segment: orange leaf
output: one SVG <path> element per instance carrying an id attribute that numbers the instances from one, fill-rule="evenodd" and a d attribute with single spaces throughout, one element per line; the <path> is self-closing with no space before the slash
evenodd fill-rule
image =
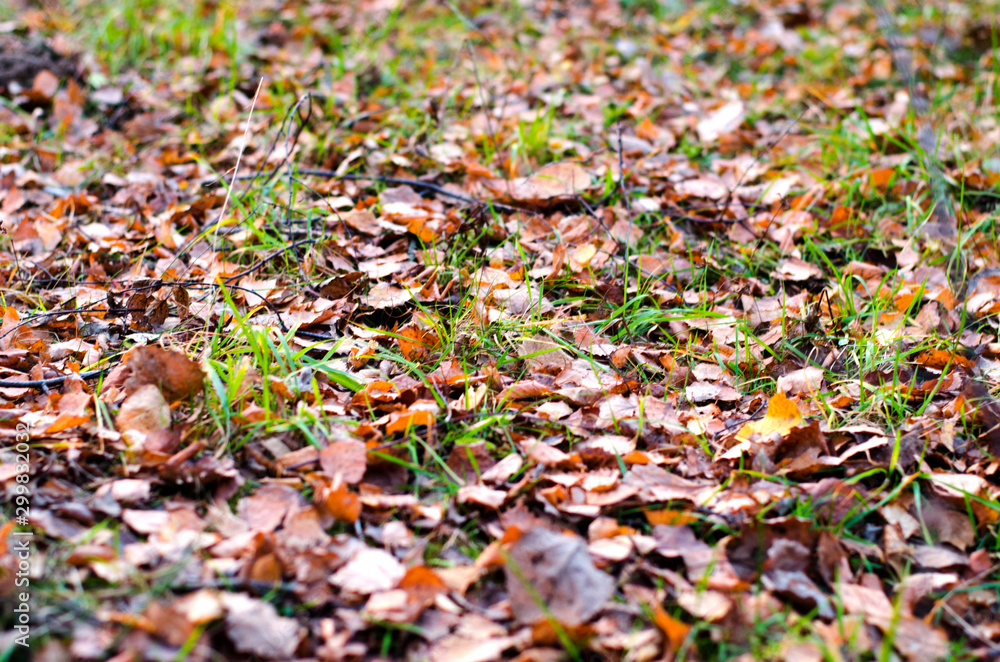
<path id="1" fill-rule="evenodd" d="M 524 532 L 519 526 L 509 526 L 504 532 L 503 536 L 499 542 L 503 545 L 508 545 L 517 542 L 522 536 Z"/>
<path id="2" fill-rule="evenodd" d="M 357 494 L 349 490 L 346 483 L 338 476 L 329 487 L 325 488 L 321 496 L 321 504 L 332 517 L 339 521 L 354 523 L 361 514 L 361 504 Z"/>
<path id="3" fill-rule="evenodd" d="M 622 460 L 627 464 L 634 464 L 645 465 L 650 463 L 650 459 L 648 455 L 641 451 L 636 450 L 622 456 Z"/>
<path id="4" fill-rule="evenodd" d="M 532 640 L 535 645 L 550 647 L 561 645 L 564 637 L 568 636 L 572 641 L 583 642 L 593 635 L 594 627 L 589 624 L 570 626 L 559 624 L 558 632 L 551 620 L 542 620 L 532 625 Z"/>
<path id="5" fill-rule="evenodd" d="M 13 519 L 9 520 L 0 527 L 0 556 L 7 555 L 8 545 L 7 539 L 13 529 L 15 524 Z"/>
<path id="6" fill-rule="evenodd" d="M 759 421 L 751 421 L 745 424 L 736 435 L 737 441 L 747 441 L 755 434 L 767 439 L 775 433 L 785 436 L 794 428 L 803 424 L 802 416 L 796 404 L 787 398 L 783 392 L 779 391 L 769 401 L 767 413 L 764 419 Z"/>
<path id="7" fill-rule="evenodd" d="M 636 136 L 644 140 L 650 141 L 654 141 L 659 138 L 660 132 L 659 128 L 650 121 L 649 117 L 645 117 L 635 129 Z"/>
<path id="8" fill-rule="evenodd" d="M 398 587 L 408 591 L 430 589 L 437 591 L 443 591 L 449 588 L 434 571 L 426 566 L 415 566 L 408 569 L 406 573 L 399 583 Z"/>
<path id="9" fill-rule="evenodd" d="M 497 540 L 490 543 L 477 558 L 474 565 L 478 569 L 490 569 L 504 566 L 504 559 L 502 549 L 503 541 Z M 508 531 L 515 530 L 518 534 L 521 532 L 512 526 Z"/>
<path id="10" fill-rule="evenodd" d="M 670 643 L 673 650 L 678 650 L 688 635 L 690 630 L 690 626 L 671 616 L 658 604 L 653 604 L 652 607 L 654 614 L 654 623 L 664 634 Z"/>
<path id="11" fill-rule="evenodd" d="M 417 236 L 420 241 L 426 244 L 434 242 L 437 238 L 435 231 L 428 226 L 425 219 L 421 219 L 412 219 L 408 221 L 408 230 L 413 234 Z"/>
<path id="12" fill-rule="evenodd" d="M 835 208 L 830 218 L 830 225 L 834 227 L 840 226 L 846 224 L 851 218 L 853 214 L 851 208 L 840 206 Z"/>
<path id="13" fill-rule="evenodd" d="M 257 581 L 273 583 L 280 582 L 282 577 L 282 567 L 275 554 L 270 553 L 257 558 L 253 563 L 249 572 L 249 579 L 253 581 Z"/>
<path id="14" fill-rule="evenodd" d="M 406 360 L 417 361 L 421 361 L 427 358 L 430 349 L 436 346 L 438 342 L 436 335 L 432 332 L 418 328 L 412 327 L 405 327 L 399 331 L 399 338 L 396 338 L 401 352 Z"/>
<path id="15" fill-rule="evenodd" d="M 95 197 L 82 194 L 76 194 L 56 200 L 52 209 L 48 212 L 50 216 L 57 219 L 63 217 L 68 212 L 75 214 L 82 214 L 87 212 L 98 201 Z"/>
<path id="16" fill-rule="evenodd" d="M 45 430 L 45 434 L 52 434 L 66 430 L 83 424 L 89 422 L 91 418 L 89 414 L 79 414 L 72 412 L 61 412 L 55 419 Z"/>
<path id="17" fill-rule="evenodd" d="M 491 178 L 493 177 L 493 173 L 489 169 L 475 161 L 467 159 L 461 162 L 467 174 L 472 177 Z"/>
<path id="18" fill-rule="evenodd" d="M 962 356 L 942 350 L 935 349 L 931 349 L 917 356 L 914 362 L 925 367 L 937 370 L 943 370 L 949 363 L 971 370 L 974 366 L 970 360 Z"/>
<path id="19" fill-rule="evenodd" d="M 370 394 L 376 391 L 392 391 L 394 387 L 393 383 L 388 381 L 380 380 L 371 382 L 365 387 L 364 391 Z"/>
<path id="20" fill-rule="evenodd" d="M 415 426 L 423 425 L 428 426 L 434 423 L 434 416 L 430 411 L 416 410 L 401 413 L 388 424 L 386 428 L 387 434 L 398 432 L 404 432 Z"/>
<path id="21" fill-rule="evenodd" d="M 878 191 L 884 193 L 887 191 L 890 182 L 896 174 L 895 168 L 883 168 L 874 170 L 869 173 L 869 178 L 873 187 Z"/>
<path id="22" fill-rule="evenodd" d="M 660 525 L 677 526 L 689 524 L 699 521 L 699 518 L 688 512 L 669 509 L 643 509 L 644 514 L 651 525 Z"/>

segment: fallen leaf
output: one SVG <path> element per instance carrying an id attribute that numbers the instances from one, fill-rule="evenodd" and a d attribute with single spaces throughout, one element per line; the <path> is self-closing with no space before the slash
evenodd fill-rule
<path id="1" fill-rule="evenodd" d="M 492 191 L 505 201 L 536 205 L 541 205 L 561 198 L 574 197 L 588 190 L 591 186 L 590 173 L 576 162 L 560 162 L 544 166 L 529 177 L 513 179 L 509 181 L 491 180 L 487 184 Z"/>
<path id="2" fill-rule="evenodd" d="M 325 473 L 331 477 L 339 473 L 346 483 L 354 485 L 360 483 L 365 474 L 367 466 L 367 450 L 363 441 L 352 439 L 333 441 L 319 452 L 319 463 Z"/>
<path id="3" fill-rule="evenodd" d="M 225 622 L 228 636 L 238 651 L 272 659 L 288 659 L 292 657 L 302 637 L 298 623 L 295 619 L 280 616 L 274 606 L 268 602 L 239 593 L 220 593 L 219 597 L 226 610 Z"/>
<path id="4" fill-rule="evenodd" d="M 825 373 L 821 367 L 809 366 L 804 368 L 790 372 L 778 378 L 777 383 L 777 390 L 788 395 L 813 397 L 821 392 Z"/>
<path id="5" fill-rule="evenodd" d="M 756 435 L 766 440 L 776 434 L 782 436 L 786 435 L 794 428 L 803 424 L 803 420 L 797 405 L 786 397 L 783 391 L 778 391 L 769 401 L 765 418 L 759 421 L 751 421 L 745 424 L 736 435 L 736 441 L 747 441 Z"/>
<path id="6" fill-rule="evenodd" d="M 709 143 L 716 141 L 722 135 L 733 131 L 738 128 L 745 118 L 745 109 L 742 101 L 732 101 L 712 111 L 697 123 L 696 128 L 700 142 Z"/>
<path id="7" fill-rule="evenodd" d="M 385 283 L 381 283 L 372 287 L 367 294 L 360 297 L 365 304 L 376 310 L 400 306 L 412 300 L 413 294 L 409 291 Z"/>
<path id="8" fill-rule="evenodd" d="M 157 346 L 146 345 L 133 348 L 126 358 L 126 364 L 131 370 L 131 375 L 126 384 L 126 390 L 134 390 L 146 385 L 157 385 L 168 403 L 186 399 L 203 389 L 204 375 L 199 365 L 181 352 L 176 350 L 167 350 Z"/>
<path id="9" fill-rule="evenodd" d="M 478 639 L 468 636 L 450 635 L 443 638 L 434 644 L 430 652 L 430 662 L 489 662 L 500 659 L 506 650 L 519 644 L 522 640 L 514 637 L 504 636 Z"/>
<path id="10" fill-rule="evenodd" d="M 614 591 L 614 581 L 611 576 L 595 568 L 584 541 L 580 537 L 559 533 L 543 528 L 535 528 L 522 534 L 508 551 L 505 566 L 506 583 L 513 613 L 518 622 L 530 624 L 540 621 L 549 613 L 562 625 L 576 626 L 588 621 L 601 610 Z"/>
<path id="11" fill-rule="evenodd" d="M 823 277 L 823 272 L 819 267 L 812 263 L 796 258 L 786 258 L 780 260 L 775 271 L 775 275 L 778 279 L 788 281 L 805 281 L 813 278 L 818 279 Z"/>
<path id="12" fill-rule="evenodd" d="M 361 501 L 358 495 L 350 490 L 340 474 L 336 474 L 328 485 L 324 486 L 315 496 L 317 503 L 325 512 L 338 521 L 353 523 L 357 521 L 362 509 Z"/>
<path id="13" fill-rule="evenodd" d="M 650 525 L 657 525 L 678 526 L 690 524 L 699 521 L 698 517 L 689 512 L 669 509 L 651 509 L 645 508 L 643 512 L 647 519 Z"/>
<path id="14" fill-rule="evenodd" d="M 116 419 L 116 427 L 123 432 L 127 431 L 150 432 L 171 427 L 171 415 L 170 408 L 161 391 L 155 384 L 142 385 L 124 401 Z"/>
<path id="15" fill-rule="evenodd" d="M 397 432 L 405 432 L 416 426 L 429 426 L 433 424 L 435 419 L 432 412 L 424 410 L 409 410 L 409 411 L 393 414 L 392 419 L 386 426 L 386 433 L 391 434 Z"/>
<path id="16" fill-rule="evenodd" d="M 409 326 L 399 330 L 399 337 L 396 339 L 403 357 L 410 361 L 423 362 L 429 355 L 431 350 L 438 345 L 438 338 L 432 331 Z"/>
<path id="17" fill-rule="evenodd" d="M 90 393 L 78 392 L 63 394 L 58 403 L 58 414 L 56 418 L 45 430 L 45 434 L 53 434 L 89 422 L 91 418 L 89 408 L 94 398 Z"/>
<path id="18" fill-rule="evenodd" d="M 38 72 L 35 77 L 31 88 L 42 100 L 51 101 L 55 96 L 59 86 L 59 78 L 52 72 L 46 69 Z"/>
<path id="19" fill-rule="evenodd" d="M 329 578 L 329 582 L 348 594 L 366 595 L 395 588 L 407 573 L 402 565 L 390 554 L 383 550 L 366 547 L 359 551 L 343 566 Z"/>
<path id="20" fill-rule="evenodd" d="M 506 492 L 489 488 L 484 485 L 477 484 L 464 486 L 459 489 L 457 497 L 459 503 L 474 503 L 492 508 L 498 508 L 503 504 L 506 499 Z"/>
<path id="21" fill-rule="evenodd" d="M 505 457 L 496 464 L 482 473 L 481 480 L 486 483 L 503 483 L 507 481 L 517 473 L 523 465 L 523 460 L 521 456 L 516 453 L 511 453 Z"/>

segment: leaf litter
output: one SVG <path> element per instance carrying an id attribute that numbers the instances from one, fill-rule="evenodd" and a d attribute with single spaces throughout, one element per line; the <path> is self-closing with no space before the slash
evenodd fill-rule
<path id="1" fill-rule="evenodd" d="M 0 483 L 14 504 L 24 461 L 9 449 L 30 429 L 30 516 L 0 526 L 0 595 L 15 596 L 16 528 L 36 534 L 31 579 L 36 644 L 45 659 L 378 659 L 481 660 L 778 658 L 931 659 L 994 656 L 1000 648 L 996 568 L 1000 274 L 996 237 L 996 122 L 977 113 L 989 73 L 987 13 L 980 8 L 899 13 L 899 21 L 862 3 L 756 3 L 733 16 L 701 4 L 522 2 L 517 10 L 471 3 L 304 2 L 234 8 L 202 2 L 190 26 L 172 4 L 134 8 L 141 20 L 175 30 L 175 39 L 140 42 L 145 56 L 120 59 L 63 8 L 49 13 L 17 6 L 0 23 L 0 215 L 5 292 L 0 330 Z M 14 620 L 4 617 L 2 647 L 16 647 Z M 206 52 L 181 34 L 204 29 Z M 951 95 L 936 106 L 928 88 Z M 943 149 L 926 139 L 933 123 Z"/>

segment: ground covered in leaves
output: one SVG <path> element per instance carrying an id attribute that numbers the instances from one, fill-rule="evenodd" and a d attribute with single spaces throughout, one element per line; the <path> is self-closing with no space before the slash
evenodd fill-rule
<path id="1" fill-rule="evenodd" d="M 0 480 L 6 504 L 0 529 L 0 600 L 0 660 L 428 660 L 435 662 L 686 659 L 921 660 L 995 657 L 1000 651 L 998 556 L 1000 301 L 997 218 L 1000 129 L 996 4 L 783 1 L 439 1 L 74 2 L 0 7 L 0 284 Z"/>

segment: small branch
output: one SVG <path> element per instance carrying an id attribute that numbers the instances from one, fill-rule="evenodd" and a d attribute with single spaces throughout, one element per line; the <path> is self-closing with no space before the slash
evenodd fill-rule
<path id="1" fill-rule="evenodd" d="M 28 388 L 38 390 L 46 391 L 52 388 L 61 386 L 66 380 L 75 377 L 85 380 L 91 379 L 97 377 L 110 370 L 111 367 L 104 368 L 46 379 L 25 381 L 7 380 L 0 380 L 0 388 Z"/>
<path id="2" fill-rule="evenodd" d="M 296 171 L 300 174 L 352 181 L 359 181 L 368 180 L 397 185 L 407 185 L 415 188 L 419 188 L 449 197 L 453 199 L 472 204 L 479 204 L 483 201 L 452 192 L 438 185 L 432 183 L 414 179 L 352 174 L 339 174 L 334 170 L 314 168 L 300 168 Z"/>

